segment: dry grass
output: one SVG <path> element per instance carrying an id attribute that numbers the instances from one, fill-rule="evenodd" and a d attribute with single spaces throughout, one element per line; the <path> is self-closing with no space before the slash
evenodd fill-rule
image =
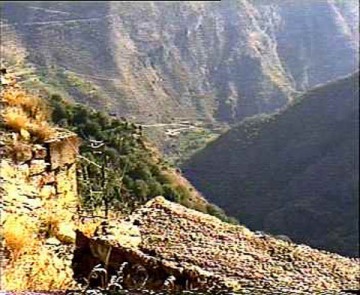
<path id="1" fill-rule="evenodd" d="M 70 267 L 62 260 L 57 257 L 46 248 L 41 246 L 28 253 L 24 254 L 16 260 L 12 261 L 11 265 L 5 271 L 2 276 L 4 287 L 7 291 L 21 291 L 25 290 L 30 291 L 40 290 L 43 291 L 64 290 L 75 286 L 72 277 L 72 272 Z"/>
<path id="2" fill-rule="evenodd" d="M 68 219 L 68 212 L 62 208 L 57 204 L 57 200 L 53 199 L 46 199 L 41 209 L 41 211 L 39 211 L 38 217 L 40 221 L 41 227 L 44 229 L 46 229 L 46 233 L 51 236 L 53 236 L 53 234 L 59 226 L 59 224 L 67 219 Z"/>
<path id="3" fill-rule="evenodd" d="M 37 138 L 37 139 L 41 141 L 45 141 L 55 136 L 56 132 L 53 126 L 48 123 L 49 122 L 43 121 L 39 121 L 35 120 L 34 122 L 33 120 L 29 126 L 29 130 L 30 134 Z"/>
<path id="4" fill-rule="evenodd" d="M 4 92 L 2 100 L 6 105 L 23 109 L 29 116 L 29 117 L 38 121 L 47 121 L 50 119 L 51 115 L 50 107 L 48 105 L 45 100 L 27 93 L 23 91 L 16 89 L 12 89 Z"/>
<path id="5" fill-rule="evenodd" d="M 26 112 L 20 108 L 15 107 L 11 106 L 13 107 L 7 107 L 3 110 L 1 114 L 4 122 L 6 126 L 18 132 L 22 129 L 26 130 L 30 124 L 31 121 Z"/>
<path id="6" fill-rule="evenodd" d="M 92 237 L 94 235 L 96 228 L 100 225 L 103 220 L 97 219 L 89 219 L 80 223 L 77 228 L 88 237 Z"/>
<path id="7" fill-rule="evenodd" d="M 53 137 L 56 133 L 55 128 L 48 122 L 51 116 L 51 112 L 49 106 L 43 99 L 26 93 L 26 92 L 16 89 L 9 89 L 3 93 L 1 101 L 5 106 L 3 111 L 1 112 L 1 116 L 4 123 L 8 128 L 13 130 L 22 134 L 29 134 L 36 141 L 45 141 Z"/>
<path id="8" fill-rule="evenodd" d="M 69 259 L 60 258 L 56 256 L 55 252 L 44 245 L 45 238 L 49 236 L 56 236 L 62 224 L 63 219 L 68 219 L 69 212 L 56 205 L 56 200 L 47 200 L 42 209 L 38 211 L 36 216 L 24 215 L 20 215 L 13 213 L 7 216 L 3 226 L 2 233 L 4 237 L 5 246 L 11 253 L 9 262 L 2 274 L 2 288 L 8 291 L 55 290 L 64 290 L 74 287 L 74 282 L 72 278 L 72 272 Z"/>
<path id="9" fill-rule="evenodd" d="M 4 223 L 3 228 L 3 236 L 5 241 L 6 247 L 10 250 L 12 254 L 12 258 L 15 260 L 22 254 L 34 246 L 36 239 L 36 225 L 32 220 L 31 222 L 27 216 L 20 216 L 10 215 Z"/>

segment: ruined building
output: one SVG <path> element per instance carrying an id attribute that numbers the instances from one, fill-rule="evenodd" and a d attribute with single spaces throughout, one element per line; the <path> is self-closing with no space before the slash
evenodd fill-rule
<path id="1" fill-rule="evenodd" d="M 54 288 L 71 285 L 72 279 L 72 274 L 69 257 L 59 257 L 58 253 L 54 253 L 54 245 L 60 248 L 74 243 L 75 237 L 74 218 L 78 204 L 77 195 L 76 164 L 79 142 L 76 135 L 68 131 L 58 129 L 56 137 L 41 144 L 26 143 L 19 140 L 19 133 L 0 132 L 0 221 L 2 230 L 1 235 L 1 289 L 8 289 L 41 288 L 45 289 L 54 286 Z M 27 278 L 27 274 L 38 267 L 48 268 L 49 277 L 45 279 L 40 276 L 32 282 Z M 61 282 L 56 282 L 56 273 L 61 273 L 64 277 Z M 44 265 L 39 265 L 42 260 L 48 259 L 48 262 L 44 261 Z M 50 266 L 46 266 L 49 261 Z M 49 276 L 54 276 L 53 280 Z"/>
<path id="2" fill-rule="evenodd" d="M 337 292 L 341 290 L 358 288 L 359 276 L 359 260 L 343 257 L 339 255 L 314 249 L 304 245 L 299 245 L 269 236 L 260 236 L 244 227 L 225 223 L 216 218 L 184 207 L 166 200 L 162 197 L 157 197 L 131 214 L 125 222 L 131 230 L 126 237 L 124 229 L 124 220 L 103 226 L 102 234 L 90 238 L 78 231 L 73 262 L 75 278 L 90 278 L 93 266 L 101 264 L 108 270 L 109 276 L 121 269 L 120 280 L 123 285 L 130 288 L 146 288 L 156 290 L 169 288 L 173 290 L 199 290 L 211 292 L 209 290 L 250 291 L 254 294 L 289 294 L 296 290 L 305 294 L 313 294 L 328 291 Z M 125 246 L 124 241 L 131 239 L 131 243 Z"/>

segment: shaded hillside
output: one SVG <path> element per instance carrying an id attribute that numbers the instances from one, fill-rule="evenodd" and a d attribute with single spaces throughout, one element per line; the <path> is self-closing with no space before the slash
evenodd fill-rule
<path id="1" fill-rule="evenodd" d="M 295 241 L 349 255 L 358 255 L 358 159 L 359 130 L 358 126 L 359 116 L 358 83 L 359 73 L 310 91 L 285 110 L 271 116 L 261 116 L 248 119 L 222 136 L 203 150 L 199 152 L 184 165 L 185 176 L 210 200 L 216 203 L 251 228 L 289 235 Z"/>
<path id="2" fill-rule="evenodd" d="M 253 1 L 243 0 L 199 3 L 181 2 L 170 3 L 160 2 L 39 2 L 1 2 L 1 17 L 2 47 L 22 48 L 26 61 L 33 63 L 41 77 L 78 101 L 123 115 L 133 115 L 138 122 L 162 122 L 170 119 L 215 120 L 235 122 L 249 115 L 272 111 L 288 102 L 295 93 L 351 72 L 356 68 L 357 50 L 357 28 L 352 25 L 356 17 L 357 1 L 337 1 L 327 0 L 305 1 Z M 14 50 L 7 50 L 10 55 Z"/>
<path id="3" fill-rule="evenodd" d="M 168 163 L 142 132 L 142 127 L 126 120 L 119 120 L 81 104 L 75 104 L 65 101 L 58 95 L 49 96 L 46 89 L 39 89 L 33 90 L 34 94 L 22 90 L 17 85 L 1 88 L 1 94 L 0 131 L 12 131 L 19 136 L 19 143 L 5 142 L 11 151 L 12 145 L 16 149 L 26 148 L 29 142 L 39 142 L 50 139 L 56 135 L 55 125 L 64 127 L 74 132 L 82 141 L 78 158 L 79 165 L 78 174 L 78 182 L 79 194 L 86 209 L 94 212 L 101 209 L 106 216 L 112 209 L 124 213 L 132 210 L 139 205 L 156 196 L 162 195 L 169 199 L 194 209 L 214 215 L 224 220 L 235 222 L 234 220 L 227 218 L 221 209 L 206 201 L 182 175 L 177 169 Z M 38 97 L 40 91 L 43 97 Z"/>

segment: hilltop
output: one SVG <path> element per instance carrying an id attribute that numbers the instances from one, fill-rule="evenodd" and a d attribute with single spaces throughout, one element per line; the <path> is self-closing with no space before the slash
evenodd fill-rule
<path id="1" fill-rule="evenodd" d="M 314 89 L 298 99 L 287 108 L 273 115 L 250 118 L 228 132 L 196 154 L 184 165 L 183 170 L 191 183 L 209 199 L 224 208 L 226 212 L 238 218 L 240 222 L 254 229 L 269 231 L 274 234 L 285 234 L 295 241 L 348 255 L 357 256 L 359 239 L 358 232 L 358 187 L 359 103 L 358 83 L 359 73 Z"/>

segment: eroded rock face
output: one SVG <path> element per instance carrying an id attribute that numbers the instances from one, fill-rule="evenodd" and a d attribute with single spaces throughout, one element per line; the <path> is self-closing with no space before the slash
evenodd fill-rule
<path id="1" fill-rule="evenodd" d="M 0 205 L 4 211 L 2 221 L 6 220 L 6 213 L 14 207 L 18 207 L 25 212 L 27 208 L 32 212 L 31 214 L 36 215 L 35 209 L 40 208 L 45 200 L 56 199 L 60 205 L 70 207 L 76 205 L 77 201 L 76 160 L 79 143 L 76 135 L 67 131 L 63 136 L 41 145 L 37 144 L 33 145 L 25 145 L 19 159 L 17 154 L 12 157 L 3 157 L 0 162 L 0 177 L 1 181 L 0 185 L 3 189 L 3 193 L 1 196 Z M 21 146 L 21 141 L 16 144 Z M 56 149 L 51 147 L 56 144 Z M 25 152 L 26 157 L 22 156 Z"/>
<path id="2" fill-rule="evenodd" d="M 94 265 L 101 264 L 108 269 L 109 275 L 115 274 L 117 270 L 125 265 L 123 287 L 134 288 L 144 287 L 157 290 L 169 288 L 169 278 L 174 277 L 170 286 L 175 290 L 195 289 L 208 291 L 217 289 L 221 290 L 258 289 L 287 293 L 296 290 L 307 292 L 322 292 L 326 290 L 338 291 L 344 289 L 355 289 L 358 285 L 359 276 L 358 259 L 345 258 L 339 255 L 313 249 L 304 245 L 299 245 L 269 236 L 260 236 L 241 226 L 226 224 L 215 218 L 167 201 L 162 197 L 157 197 L 133 213 L 127 220 L 127 224 L 136 224 L 141 234 L 141 243 L 136 247 L 129 247 L 122 245 L 121 238 L 115 242 L 100 236 L 89 238 L 77 231 L 73 266 L 76 279 L 88 278 Z"/>

